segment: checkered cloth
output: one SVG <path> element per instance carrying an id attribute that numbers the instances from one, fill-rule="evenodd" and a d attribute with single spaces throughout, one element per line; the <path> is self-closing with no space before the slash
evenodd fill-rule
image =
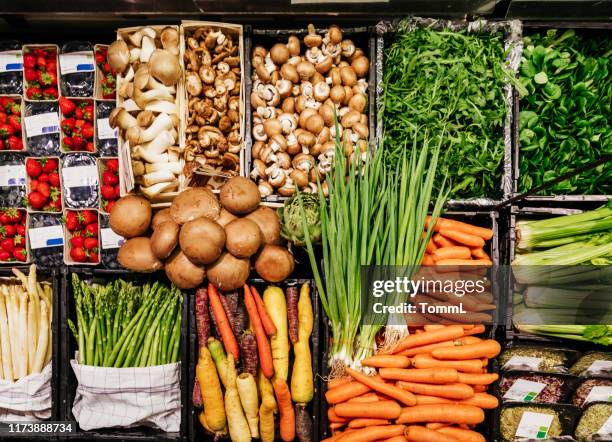
<path id="1" fill-rule="evenodd" d="M 0 421 L 15 421 L 34 422 L 44 420 L 51 418 L 52 398 L 52 389 L 51 385 L 52 369 L 52 365 L 50 362 L 41 373 L 29 375 L 14 382 L 4 380 L 0 380 Z"/>
<path id="2" fill-rule="evenodd" d="M 181 413 L 180 383 L 180 363 L 176 363 L 150 367 L 132 368 L 113 368 L 82 365 L 73 359 L 71 364 L 78 382 L 72 413 L 83 430 L 117 427 L 152 426 L 167 432 L 176 432 L 180 430 Z"/>

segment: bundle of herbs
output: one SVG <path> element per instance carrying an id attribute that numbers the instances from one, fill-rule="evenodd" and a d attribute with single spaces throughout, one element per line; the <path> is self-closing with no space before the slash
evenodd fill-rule
<path id="1" fill-rule="evenodd" d="M 612 79 L 611 70 L 612 39 L 604 36 L 585 38 L 570 30 L 562 32 L 552 29 L 543 34 L 537 33 L 524 38 L 524 48 L 520 71 L 520 81 L 525 89 L 521 102 L 520 125 L 520 168 L 519 191 L 526 191 L 582 166 L 593 162 L 612 150 L 612 129 L 610 125 L 612 96 Z M 556 184 L 540 193 L 549 195 L 568 194 L 611 194 L 612 163 L 607 163 Z"/>
<path id="2" fill-rule="evenodd" d="M 456 199 L 475 197 L 500 197 L 504 153 L 504 129 L 508 106 L 504 85 L 513 81 L 513 74 L 507 63 L 503 33 L 464 28 L 460 30 L 438 29 L 431 26 L 415 26 L 410 20 L 399 24 L 398 31 L 384 53 L 384 72 L 380 115 L 384 122 L 384 136 L 385 162 L 391 169 L 395 168 L 405 148 L 405 140 L 416 132 L 419 142 L 423 144 L 426 128 L 433 141 L 432 146 L 442 145 L 440 164 L 433 189 L 440 191 L 444 175 L 450 179 L 450 197 Z"/>

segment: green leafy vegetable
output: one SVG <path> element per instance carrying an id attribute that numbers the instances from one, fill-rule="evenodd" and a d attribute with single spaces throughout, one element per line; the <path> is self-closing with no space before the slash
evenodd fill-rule
<path id="1" fill-rule="evenodd" d="M 298 198 L 298 194 L 294 194 L 290 199 L 286 200 L 283 207 L 278 209 L 278 213 L 281 224 L 281 236 L 287 240 L 298 246 L 305 246 L 305 242 L 304 227 L 300 209 L 300 204 Z M 314 243 L 319 243 L 321 239 L 321 221 L 319 217 L 319 199 L 318 195 L 307 193 L 301 194 L 303 202 L 306 220 L 311 241 Z"/>

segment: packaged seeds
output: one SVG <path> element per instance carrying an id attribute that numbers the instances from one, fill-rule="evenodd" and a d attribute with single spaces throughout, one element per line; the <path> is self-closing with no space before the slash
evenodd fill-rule
<path id="1" fill-rule="evenodd" d="M 583 376 L 612 377 L 612 352 L 599 352 L 595 351 L 593 352 L 589 352 L 580 357 L 576 363 L 569 370 L 570 374 L 577 376 Z"/>
<path id="2" fill-rule="evenodd" d="M 532 346 L 514 346 L 504 351 L 499 358 L 500 366 L 503 371 L 516 370 L 537 371 L 545 373 L 566 373 L 569 360 L 569 354 L 564 350 L 544 347 Z"/>
<path id="3" fill-rule="evenodd" d="M 576 428 L 575 433 L 576 439 L 580 442 L 608 441 L 612 440 L 612 404 L 602 403 L 594 403 L 584 410 Z"/>
<path id="4" fill-rule="evenodd" d="M 603 401 L 612 402 L 612 379 L 590 378 L 581 383 L 574 393 L 572 400 L 573 404 L 579 407 L 583 407 L 592 402 Z"/>

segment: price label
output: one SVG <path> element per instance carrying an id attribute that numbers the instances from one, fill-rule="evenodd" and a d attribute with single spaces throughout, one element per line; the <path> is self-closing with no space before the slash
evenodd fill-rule
<path id="1" fill-rule="evenodd" d="M 62 169 L 63 186 L 68 188 L 81 187 L 97 187 L 99 184 L 99 179 L 97 166 L 93 165 L 86 165 L 84 166 L 66 167 Z"/>
<path id="2" fill-rule="evenodd" d="M 506 392 L 503 397 L 505 399 L 529 402 L 534 401 L 540 393 L 546 386 L 546 384 L 527 380 L 525 379 L 517 379 Z"/>
<path id="3" fill-rule="evenodd" d="M 612 435 L 612 414 L 606 421 L 602 427 L 598 430 L 596 434 L 602 436 L 607 436 Z"/>
<path id="4" fill-rule="evenodd" d="M 28 231 L 29 235 L 30 247 L 32 250 L 50 247 L 56 247 L 63 246 L 64 243 L 63 238 L 63 230 L 61 225 L 56 225 L 52 226 L 48 226 L 35 228 L 30 228 Z"/>
<path id="5" fill-rule="evenodd" d="M 512 356 L 506 363 L 503 367 L 504 370 L 515 369 L 523 369 L 538 370 L 542 361 L 542 358 L 521 356 Z"/>
<path id="6" fill-rule="evenodd" d="M 24 120 L 26 133 L 28 138 L 42 135 L 58 133 L 60 132 L 59 117 L 58 113 L 54 112 L 47 112 L 49 113 L 44 113 L 25 117 Z"/>
<path id="7" fill-rule="evenodd" d="M 594 386 L 591 390 L 587 396 L 584 403 L 586 404 L 590 402 L 603 401 L 612 402 L 612 387 L 608 386 Z"/>
<path id="8" fill-rule="evenodd" d="M 101 240 L 101 245 L 102 249 L 116 249 L 121 247 L 125 241 L 123 237 L 117 234 L 110 228 L 102 228 L 100 232 Z"/>
<path id="9" fill-rule="evenodd" d="M 5 165 L 0 167 L 0 186 L 10 186 L 8 187 L 17 186 L 25 186 L 26 182 L 26 170 L 25 165 Z"/>
<path id="10" fill-rule="evenodd" d="M 60 71 L 62 75 L 70 74 L 80 72 L 89 72 L 94 71 L 94 55 L 92 51 L 82 51 L 80 52 L 75 52 L 60 54 Z"/>
<path id="11" fill-rule="evenodd" d="M 0 73 L 7 72 L 14 72 L 23 70 L 23 56 L 21 50 L 12 50 L 0 52 Z"/>
<path id="12" fill-rule="evenodd" d="M 116 139 L 118 136 L 118 132 L 117 128 L 113 129 L 109 123 L 109 118 L 98 118 L 97 121 L 97 136 L 99 140 L 108 139 Z"/>
<path id="13" fill-rule="evenodd" d="M 612 361 L 602 360 L 597 360 L 592 363 L 586 371 L 587 373 L 592 374 L 605 374 L 609 375 L 612 374 Z"/>
<path id="14" fill-rule="evenodd" d="M 516 431 L 515 436 L 524 438 L 545 439 L 547 438 L 548 432 L 553 421 L 554 415 L 525 411 L 522 416 Z"/>

